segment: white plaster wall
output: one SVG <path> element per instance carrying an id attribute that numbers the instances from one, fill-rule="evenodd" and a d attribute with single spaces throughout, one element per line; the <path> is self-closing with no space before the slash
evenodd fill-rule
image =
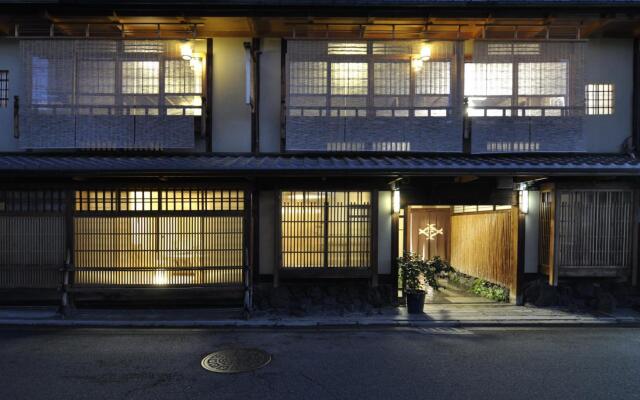
<path id="1" fill-rule="evenodd" d="M 259 211 L 259 254 L 260 252 L 259 268 L 260 274 L 273 274 L 275 259 L 275 212 L 275 192 L 271 191 L 260 192 Z"/>
<path id="2" fill-rule="evenodd" d="M 280 128 L 281 106 L 281 40 L 276 38 L 268 38 L 262 40 L 261 47 L 260 70 L 260 114 L 259 118 L 260 128 L 260 152 L 279 152 L 280 148 Z"/>
<path id="3" fill-rule="evenodd" d="M 391 227 L 392 223 L 392 196 L 391 191 L 380 191 L 378 197 L 378 274 L 391 274 L 391 247 L 392 231 Z"/>
<path id="4" fill-rule="evenodd" d="M 213 38 L 213 152 L 251 152 L 251 113 L 250 106 L 245 103 L 245 55 L 244 42 L 250 42 L 250 38 Z"/>
<path id="5" fill-rule="evenodd" d="M 538 251 L 539 229 L 540 205 L 540 191 L 529 191 L 529 210 L 525 217 L 525 239 L 524 269 L 525 273 L 538 273 Z"/>
<path id="6" fill-rule="evenodd" d="M 15 151 L 19 150 L 18 141 L 14 136 L 13 129 L 13 118 L 14 96 L 20 95 L 19 90 L 22 86 L 22 71 L 20 67 L 19 50 L 19 41 L 12 39 L 0 39 L 0 70 L 9 70 L 9 76 L 8 89 L 9 101 L 7 107 L 0 109 L 0 151 Z"/>
<path id="7" fill-rule="evenodd" d="M 633 85 L 633 39 L 594 39 L 588 41 L 585 56 L 585 84 L 592 83 L 613 83 L 615 88 L 615 109 L 614 114 L 601 116 L 585 116 L 583 127 L 586 148 L 586 152 L 620 152 L 623 141 L 632 134 L 632 107 Z"/>

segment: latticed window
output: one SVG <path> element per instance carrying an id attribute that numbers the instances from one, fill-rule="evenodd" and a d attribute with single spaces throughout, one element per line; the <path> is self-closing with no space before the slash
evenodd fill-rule
<path id="1" fill-rule="evenodd" d="M 512 78 L 513 72 L 513 68 L 512 64 L 504 63 L 467 63 L 465 66 L 465 95 L 481 97 L 490 96 L 511 96 L 513 92 L 513 83 Z"/>
<path id="2" fill-rule="evenodd" d="M 368 91 L 368 63 L 331 63 L 331 91 L 332 95 L 367 95 Z"/>
<path id="3" fill-rule="evenodd" d="M 294 62 L 290 64 L 290 74 L 289 81 L 290 93 L 295 94 L 323 95 L 327 93 L 327 62 Z"/>
<path id="4" fill-rule="evenodd" d="M 281 246 L 282 268 L 369 268 L 371 263 L 370 249 L 371 245 L 371 209 L 369 192 L 282 192 L 281 225 Z"/>
<path id="5" fill-rule="evenodd" d="M 120 285 L 131 286 L 166 285 L 177 286 L 210 285 L 240 286 L 242 282 L 244 214 L 244 192 L 235 190 L 170 189 L 166 190 L 89 190 L 76 192 L 74 217 L 76 285 Z"/>
<path id="6" fill-rule="evenodd" d="M 122 64 L 122 75 L 123 79 L 122 84 L 122 92 L 126 94 L 159 94 L 159 62 L 155 61 L 124 61 Z"/>
<path id="7" fill-rule="evenodd" d="M 449 95 L 451 88 L 451 62 L 426 62 L 421 70 L 416 72 L 416 94 L 421 95 Z"/>
<path id="8" fill-rule="evenodd" d="M 8 71 L 4 70 L 0 70 L 0 107 L 7 107 L 8 103 Z"/>
<path id="9" fill-rule="evenodd" d="M 518 63 L 518 94 L 523 95 L 544 96 L 555 95 L 564 96 L 567 92 L 567 65 L 563 62 L 548 62 L 544 63 Z"/>
<path id="10" fill-rule="evenodd" d="M 410 95 L 410 67 L 408 63 L 387 62 L 389 63 L 374 63 L 374 93 L 377 95 Z"/>
<path id="11" fill-rule="evenodd" d="M 585 96 L 586 110 L 587 115 L 609 115 L 614 113 L 614 84 L 586 84 Z"/>

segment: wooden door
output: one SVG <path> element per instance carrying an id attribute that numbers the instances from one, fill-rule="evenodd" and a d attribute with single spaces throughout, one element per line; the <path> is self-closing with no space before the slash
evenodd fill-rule
<path id="1" fill-rule="evenodd" d="M 410 208 L 408 222 L 409 238 L 408 242 L 409 246 L 409 251 L 426 259 L 438 256 L 445 260 L 449 260 L 450 209 L 424 208 Z"/>

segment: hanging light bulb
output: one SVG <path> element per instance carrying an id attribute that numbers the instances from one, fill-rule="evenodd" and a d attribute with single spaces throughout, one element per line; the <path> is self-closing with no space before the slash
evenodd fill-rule
<path id="1" fill-rule="evenodd" d="M 186 41 L 180 45 L 180 50 L 181 58 L 186 61 L 190 61 L 191 60 L 193 55 L 193 51 L 192 46 L 190 42 Z"/>
<path id="2" fill-rule="evenodd" d="M 420 60 L 424 62 L 428 61 L 431 57 L 431 48 L 429 44 L 425 43 L 424 43 L 421 48 L 420 51 Z"/>

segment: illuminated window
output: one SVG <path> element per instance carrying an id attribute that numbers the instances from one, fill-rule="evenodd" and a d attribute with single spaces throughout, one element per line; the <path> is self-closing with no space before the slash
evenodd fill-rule
<path id="1" fill-rule="evenodd" d="M 80 285 L 159 285 L 182 286 L 205 285 L 231 285 L 240 287 L 242 283 L 244 211 L 244 195 L 241 190 L 96 190 L 75 192 L 74 230 L 75 238 L 75 284 Z"/>
<path id="2" fill-rule="evenodd" d="M 281 233 L 282 268 L 370 268 L 371 219 L 370 192 L 282 192 Z"/>
<path id="3" fill-rule="evenodd" d="M 332 55 L 366 55 L 368 51 L 366 42 L 329 42 L 327 46 L 327 54 Z"/>
<path id="4" fill-rule="evenodd" d="M 7 107 L 8 103 L 8 71 L 4 70 L 0 70 L 0 107 Z"/>
<path id="5" fill-rule="evenodd" d="M 614 111 L 614 84 L 587 84 L 585 92 L 586 111 L 587 115 L 611 115 Z"/>
<path id="6" fill-rule="evenodd" d="M 122 64 L 122 92 L 126 94 L 159 94 L 159 62 L 155 61 L 124 61 Z"/>
<path id="7" fill-rule="evenodd" d="M 465 83 L 464 88 L 465 96 L 483 97 L 488 96 L 511 96 L 513 91 L 513 83 L 512 81 L 513 67 L 511 63 L 467 63 L 465 66 Z"/>
<path id="8" fill-rule="evenodd" d="M 367 95 L 368 91 L 368 63 L 359 63 L 352 62 L 348 63 L 331 63 L 331 95 Z"/>
<path id="9" fill-rule="evenodd" d="M 451 62 L 433 62 L 429 61 L 424 63 L 423 68 L 416 72 L 416 94 L 421 95 L 450 95 L 451 68 Z"/>
<path id="10" fill-rule="evenodd" d="M 388 62 L 386 63 L 374 63 L 374 93 L 377 95 L 409 95 L 410 89 L 410 67 L 409 63 Z"/>
<path id="11" fill-rule="evenodd" d="M 540 43 L 508 43 L 488 43 L 487 47 L 488 49 L 488 54 L 491 56 L 500 56 L 523 55 L 540 55 Z"/>
<path id="12" fill-rule="evenodd" d="M 289 89 L 291 94 L 312 95 L 323 95 L 327 93 L 327 62 L 292 62 L 290 66 Z"/>

